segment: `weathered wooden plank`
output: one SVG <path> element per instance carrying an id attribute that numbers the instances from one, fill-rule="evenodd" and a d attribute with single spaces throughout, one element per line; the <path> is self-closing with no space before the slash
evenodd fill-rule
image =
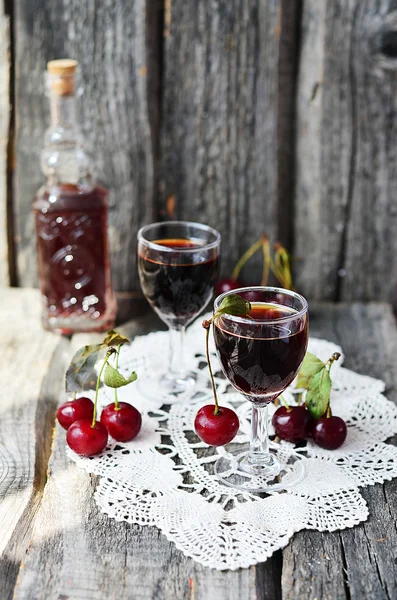
<path id="1" fill-rule="evenodd" d="M 347 596 L 345 590 L 344 581 L 342 545 L 338 533 L 323 534 L 311 531 L 297 534 L 295 538 L 283 552 L 282 595 L 282 599 L 295 600 L 346 600 Z"/>
<path id="2" fill-rule="evenodd" d="M 388 299 L 397 278 L 397 239 L 394 233 L 397 226 L 397 199 L 395 191 L 397 182 L 395 138 L 396 134 L 397 84 L 397 3 L 393 0 L 382 0 L 375 2 L 357 0 L 326 2 L 303 0 L 301 57 L 299 71 L 297 109 L 297 163 L 295 213 L 295 255 L 301 259 L 297 266 L 297 287 L 313 299 L 377 300 Z"/>
<path id="3" fill-rule="evenodd" d="M 278 559 L 250 569 L 224 573 L 204 568 L 185 557 L 154 528 L 118 523 L 99 512 L 92 497 L 97 479 L 88 475 L 66 460 L 64 431 L 57 427 L 49 471 L 49 476 L 30 546 L 20 573 L 14 596 L 15 600 L 42 600 L 58 597 L 100 599 L 116 598 L 121 600 L 133 598 L 139 600 L 158 598 L 163 600 L 186 599 L 206 600 L 213 597 L 222 600 L 245 600 L 256 599 L 275 600 L 279 597 L 280 565 Z M 130 336 L 146 332 L 159 324 L 158 318 L 150 314 L 122 329 Z M 79 335 L 73 338 L 72 347 L 77 347 L 96 338 Z"/>
<path id="4" fill-rule="evenodd" d="M 276 1 L 217 0 L 211 2 L 192 0 L 174 0 L 166 3 L 164 62 L 162 88 L 160 199 L 163 215 L 209 223 L 223 233 L 223 271 L 229 273 L 237 259 L 264 231 L 274 239 L 278 234 L 277 227 L 279 202 L 277 176 L 279 163 L 285 159 L 278 152 L 279 144 L 278 111 L 279 99 L 293 74 L 279 62 L 292 57 L 290 52 L 279 53 L 283 22 L 288 23 L 287 16 L 282 20 L 281 9 L 295 18 L 295 3 Z M 260 281 L 261 259 L 259 255 L 250 265 L 247 281 Z M 290 108 L 284 104 L 282 117 L 290 118 Z"/>
<path id="5" fill-rule="evenodd" d="M 366 488 L 362 492 L 369 506 L 370 516 L 367 522 L 356 528 L 336 533 L 299 532 L 284 552 L 282 585 L 283 598 L 291 600 L 312 600 L 316 598 L 324 600 L 345 599 L 389 599 L 397 596 L 397 578 L 395 567 L 397 556 L 397 536 L 394 506 L 397 502 L 397 483 L 394 481 Z M 397 350 L 397 331 L 393 315 L 388 305 L 377 304 L 348 306 L 343 304 L 338 306 L 324 305 L 319 309 L 314 309 L 311 324 L 311 334 L 334 341 L 342 346 L 346 354 L 345 366 L 354 370 L 384 379 L 387 385 L 387 396 L 397 402 L 397 368 L 395 362 Z"/>
<path id="6" fill-rule="evenodd" d="M 7 181 L 8 163 L 8 151 L 10 119 L 10 108 L 9 104 L 10 92 L 10 28 L 9 17 L 5 11 L 5 3 L 3 0 L 0 4 L 0 286 L 9 285 L 7 234 L 8 229 L 7 216 L 7 211 L 8 185 Z"/>
<path id="7" fill-rule="evenodd" d="M 278 89 L 278 135 L 277 186 L 277 239 L 289 249 L 292 249 L 293 239 L 295 168 L 295 162 L 296 106 L 296 88 L 299 63 L 299 40 L 302 0 L 296 0 L 292 3 L 288 0 L 281 0 L 281 20 L 280 43 L 278 66 L 278 76 L 279 80 Z"/>
<path id="8" fill-rule="evenodd" d="M 367 502 L 370 510 L 370 517 L 367 523 L 355 530 L 341 532 L 341 537 L 344 549 L 350 589 L 352 598 L 364 597 L 384 600 L 397 597 L 397 575 L 395 567 L 397 560 L 397 541 L 396 520 L 397 488 L 395 480 L 381 485 L 368 487 L 363 490 L 363 495 Z M 397 403 L 397 367 L 395 359 L 397 355 L 397 339 L 395 319 L 389 307 L 385 305 L 370 305 L 365 310 L 365 326 L 362 326 L 364 313 L 363 307 L 359 305 L 352 308 L 353 321 L 348 323 L 342 307 L 340 317 L 337 321 L 335 327 L 336 334 L 339 340 L 346 338 L 343 344 L 346 352 L 346 366 L 382 379 L 386 382 L 388 398 Z M 351 334 L 346 336 L 346 327 L 351 327 Z"/>
<path id="9" fill-rule="evenodd" d="M 44 131 L 49 122 L 48 102 L 44 94 L 44 73 L 48 59 L 70 56 L 80 61 L 84 96 L 81 104 L 80 119 L 88 149 L 94 158 L 98 179 L 111 190 L 109 215 L 114 287 L 118 290 L 126 291 L 136 289 L 135 249 L 137 228 L 143 223 L 152 220 L 157 148 L 156 136 L 158 116 L 157 91 L 159 63 L 157 53 L 160 0 L 135 0 L 131 2 L 107 0 L 99 3 L 63 0 L 35 2 L 28 0 L 15 0 L 16 118 L 17 124 L 15 212 L 18 232 L 18 257 L 19 279 L 22 286 L 36 285 L 35 243 L 31 207 L 32 197 L 43 181 L 40 171 L 39 154 L 43 144 Z"/>
<path id="10" fill-rule="evenodd" d="M 53 424 L 60 373 L 64 368 L 63 350 L 67 343 L 56 335 L 42 331 L 40 323 L 40 305 L 38 293 L 32 290 L 3 289 L 0 310 L 0 328 L 1 332 L 0 349 L 1 356 L 0 369 L 0 379 L 2 383 L 2 393 L 0 405 L 0 565 L 1 597 L 7 600 L 12 597 L 13 589 L 21 561 L 28 544 L 34 520 L 44 487 L 51 442 Z M 53 368 L 49 370 L 53 356 L 55 360 Z"/>

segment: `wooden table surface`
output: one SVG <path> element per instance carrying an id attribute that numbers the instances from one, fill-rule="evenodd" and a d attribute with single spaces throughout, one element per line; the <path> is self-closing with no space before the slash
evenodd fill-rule
<path id="1" fill-rule="evenodd" d="M 70 340 L 44 331 L 40 327 L 38 293 L 32 290 L 3 289 L 0 316 L 1 347 L 0 378 L 2 385 L 0 431 L 0 598 L 22 600 L 48 599 L 105 600 L 180 600 L 233 600 L 250 599 L 283 600 L 395 599 L 397 593 L 397 480 L 362 490 L 371 512 L 367 522 L 353 529 L 333 533 L 299 532 L 284 550 L 276 553 L 266 563 L 233 572 L 221 572 L 205 568 L 186 557 L 155 528 L 117 522 L 100 513 L 93 499 L 97 478 L 82 471 L 65 458 L 65 432 L 55 425 L 55 413 L 65 367 L 73 350 L 95 337 L 79 334 Z M 345 364 L 348 368 L 386 380 L 388 398 L 397 401 L 397 332 L 390 306 L 383 304 L 326 305 L 311 307 L 311 334 L 340 343 L 346 354 Z M 126 324 L 122 329 L 131 336 L 162 326 L 151 313 Z"/>

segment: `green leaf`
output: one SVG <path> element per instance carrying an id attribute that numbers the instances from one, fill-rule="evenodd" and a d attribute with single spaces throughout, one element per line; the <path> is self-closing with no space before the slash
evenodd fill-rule
<path id="1" fill-rule="evenodd" d="M 327 410 L 328 406 L 330 402 L 330 398 L 332 383 L 328 370 L 324 368 L 312 376 L 310 380 L 310 384 L 307 392 L 305 401 L 307 408 L 313 417 L 317 419 L 323 416 Z"/>
<path id="2" fill-rule="evenodd" d="M 129 383 L 134 382 L 137 378 L 136 372 L 132 372 L 128 379 L 127 379 L 115 368 L 108 363 L 105 370 L 104 377 L 104 382 L 106 386 L 113 388 L 119 388 L 129 384 Z"/>
<path id="3" fill-rule="evenodd" d="M 100 352 L 103 348 L 103 344 L 99 344 L 95 345 L 85 346 L 75 353 L 66 372 L 65 381 L 65 392 L 72 392 L 90 389 L 95 389 L 95 386 L 97 377 L 94 369 Z"/>
<path id="4" fill-rule="evenodd" d="M 301 367 L 299 371 L 296 383 L 296 388 L 309 388 L 311 378 L 319 372 L 325 367 L 325 363 L 318 358 L 314 354 L 307 352 Z"/>
<path id="5" fill-rule="evenodd" d="M 227 314 L 235 316 L 244 316 L 248 315 L 251 309 L 251 304 L 246 300 L 237 294 L 230 294 L 224 298 L 216 312 L 216 317 L 222 314 Z"/>
<path id="6" fill-rule="evenodd" d="M 130 340 L 125 336 L 114 330 L 110 330 L 109 332 L 108 330 L 106 337 L 104 338 L 103 345 L 109 347 L 111 347 L 120 346 L 130 342 Z"/>

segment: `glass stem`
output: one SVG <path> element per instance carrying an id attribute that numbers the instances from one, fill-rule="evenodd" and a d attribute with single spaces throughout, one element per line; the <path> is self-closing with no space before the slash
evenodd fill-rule
<path id="1" fill-rule="evenodd" d="M 184 375 L 184 346 L 185 326 L 180 326 L 177 328 L 170 328 L 169 333 L 170 344 L 170 348 L 169 369 L 168 375 L 174 378 L 176 378 Z"/>
<path id="2" fill-rule="evenodd" d="M 268 407 L 267 406 L 258 407 L 252 404 L 251 427 L 250 450 L 248 457 L 248 463 L 254 467 L 269 466 L 273 465 L 274 461 L 269 451 L 268 428 Z"/>

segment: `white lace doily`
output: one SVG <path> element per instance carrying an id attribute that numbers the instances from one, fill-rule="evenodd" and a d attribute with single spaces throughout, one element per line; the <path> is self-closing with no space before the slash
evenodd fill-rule
<path id="1" fill-rule="evenodd" d="M 199 319 L 187 332 L 185 354 L 187 366 L 197 373 L 198 383 L 195 397 L 182 396 L 172 406 L 165 406 L 170 400 L 165 393 L 156 398 L 153 381 L 167 363 L 168 351 L 167 332 L 159 332 L 137 338 L 131 345 L 123 347 L 120 363 L 125 374 L 136 368 L 141 385 L 133 384 L 119 390 L 119 398 L 135 405 L 143 414 L 143 429 L 134 441 L 126 443 L 111 441 L 101 456 L 83 459 L 67 448 L 68 456 L 87 471 L 101 476 L 95 495 L 96 502 L 102 511 L 116 520 L 158 527 L 186 555 L 206 566 L 222 570 L 246 567 L 263 561 L 287 544 L 294 532 L 304 529 L 330 531 L 352 527 L 368 518 L 368 509 L 358 487 L 389 480 L 397 475 L 397 448 L 383 442 L 397 432 L 397 409 L 383 394 L 384 382 L 341 367 L 343 356 L 333 367 L 332 409 L 334 414 L 342 417 L 348 422 L 348 434 L 345 444 L 336 451 L 323 450 L 310 441 L 305 448 L 297 448 L 285 441 L 280 444 L 286 453 L 299 453 L 305 463 L 305 478 L 288 492 L 265 497 L 241 492 L 220 483 L 213 474 L 213 465 L 219 454 L 248 442 L 250 404 L 228 386 L 224 379 L 217 377 L 221 404 L 232 406 L 238 411 L 241 427 L 237 438 L 226 448 L 209 448 L 193 433 L 193 421 L 199 407 L 207 403 L 211 396 L 204 354 L 204 334 Z M 326 361 L 340 347 L 324 340 L 310 339 L 309 350 Z M 113 390 L 102 388 L 99 401 L 103 405 L 113 401 Z M 291 389 L 286 392 L 287 399 L 294 401 Z M 212 350 L 214 371 L 218 364 Z M 270 417 L 276 408 L 270 406 Z"/>

